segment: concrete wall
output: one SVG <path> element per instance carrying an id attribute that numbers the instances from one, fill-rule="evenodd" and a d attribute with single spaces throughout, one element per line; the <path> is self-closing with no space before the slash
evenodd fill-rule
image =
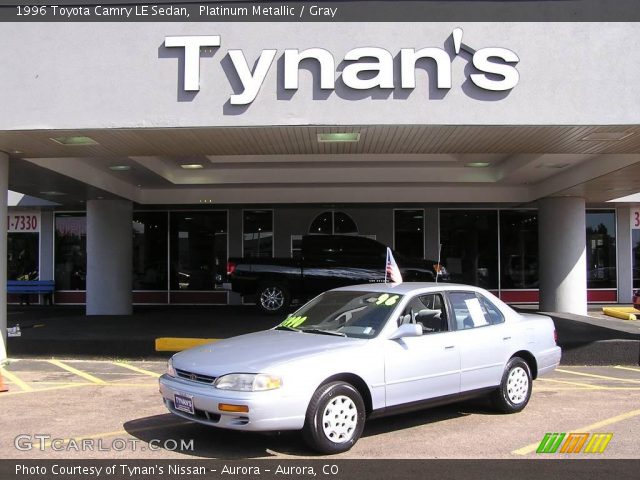
<path id="1" fill-rule="evenodd" d="M 640 124 L 640 87 L 628 81 L 640 77 L 640 23 L 279 23 L 35 23 L 3 23 L 0 39 L 8 47 L 0 50 L 3 74 L 0 78 L 0 105 L 13 114 L 0 116 L 0 129 L 156 127 L 335 124 L 542 125 Z M 418 67 L 416 90 L 399 89 L 397 74 L 394 89 L 352 90 L 337 80 L 335 90 L 319 90 L 319 81 L 312 82 L 313 65 L 301 68 L 299 91 L 284 90 L 281 73 L 283 49 L 325 48 L 333 54 L 338 72 L 344 67 L 344 54 L 355 47 L 382 47 L 397 57 L 401 48 L 444 47 L 452 59 L 452 88 L 446 91 L 428 87 L 425 70 Z M 463 42 L 472 48 L 504 47 L 518 54 L 519 83 L 509 92 L 491 92 L 477 88 L 468 78 L 474 71 L 469 53 L 454 54 L 450 37 L 455 26 L 464 28 Z M 251 68 L 264 48 L 278 51 L 255 102 L 247 106 L 230 105 L 229 96 L 242 90 L 227 52 L 231 49 L 242 49 Z M 165 35 L 221 35 L 221 46 L 200 56 L 200 92 L 185 92 L 182 87 L 183 48 L 164 48 Z M 430 65 L 431 84 L 435 84 L 434 67 Z"/>

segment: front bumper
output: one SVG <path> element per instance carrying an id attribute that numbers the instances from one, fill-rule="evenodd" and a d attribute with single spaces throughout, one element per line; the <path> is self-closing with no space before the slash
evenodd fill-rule
<path id="1" fill-rule="evenodd" d="M 256 431 L 297 430 L 303 429 L 308 400 L 301 395 L 289 395 L 282 389 L 259 392 L 240 392 L 219 390 L 210 385 L 168 376 L 164 373 L 159 380 L 159 389 L 168 410 L 178 416 L 200 423 L 221 428 L 239 430 Z M 176 409 L 174 402 L 176 394 L 192 397 L 195 412 L 193 415 Z M 247 405 L 249 413 L 234 413 L 220 411 L 218 407 L 220 403 L 239 405 Z"/>

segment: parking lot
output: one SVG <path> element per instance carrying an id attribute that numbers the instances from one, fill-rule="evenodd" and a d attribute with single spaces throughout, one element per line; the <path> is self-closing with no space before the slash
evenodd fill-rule
<path id="1" fill-rule="evenodd" d="M 149 459 L 196 458 L 228 459 L 281 458 L 306 458 L 314 456 L 306 447 L 297 433 L 252 434 L 219 430 L 186 421 L 172 415 L 165 410 L 157 390 L 157 378 L 164 370 L 164 361 L 61 360 L 21 359 L 13 361 L 1 371 L 11 391 L 0 394 L 3 422 L 0 458 L 30 459 L 41 458 L 145 458 Z M 640 368 L 625 366 L 593 367 L 566 366 L 535 382 L 532 400 L 522 413 L 514 415 L 497 415 L 483 399 L 371 421 L 367 424 L 362 438 L 353 449 L 337 458 L 506 458 L 557 457 L 640 458 L 636 435 L 640 428 Z M 610 442 L 602 454 L 537 454 L 536 449 L 547 432 L 613 433 Z"/>

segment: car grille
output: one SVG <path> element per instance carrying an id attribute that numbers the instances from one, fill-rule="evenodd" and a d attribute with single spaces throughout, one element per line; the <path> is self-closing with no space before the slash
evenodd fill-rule
<path id="1" fill-rule="evenodd" d="M 216 377 L 199 374 L 179 369 L 176 369 L 176 373 L 178 377 L 189 380 L 202 383 L 211 384 L 215 381 Z"/>

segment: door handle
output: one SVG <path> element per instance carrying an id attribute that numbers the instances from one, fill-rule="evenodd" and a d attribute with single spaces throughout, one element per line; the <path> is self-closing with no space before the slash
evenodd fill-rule
<path id="1" fill-rule="evenodd" d="M 451 346 L 445 346 L 444 348 L 445 350 L 452 349 L 456 346 L 452 345 L 449 345 Z"/>
<path id="2" fill-rule="evenodd" d="M 507 337 L 503 337 L 503 339 L 504 341 L 512 339 L 511 338 L 511 336 L 505 336 Z"/>

